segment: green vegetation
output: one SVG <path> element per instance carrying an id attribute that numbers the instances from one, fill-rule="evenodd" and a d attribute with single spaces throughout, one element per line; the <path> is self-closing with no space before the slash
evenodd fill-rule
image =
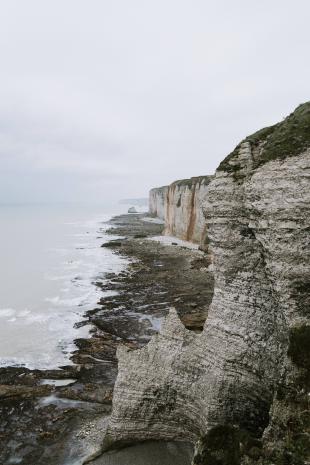
<path id="1" fill-rule="evenodd" d="M 267 448 L 263 454 L 263 459 L 260 465 L 268 465 L 272 464 L 279 465 L 305 465 L 308 461 L 310 457 L 310 414 L 307 400 L 305 400 L 304 410 L 301 411 L 297 408 L 282 426 L 283 430 L 283 436 L 277 445 L 275 442 L 274 448 Z"/>
<path id="2" fill-rule="evenodd" d="M 207 185 L 211 182 L 212 176 L 208 175 L 204 176 L 199 176 L 186 179 L 177 180 L 172 183 L 171 186 L 187 186 L 190 190 L 194 184 L 203 184 Z"/>
<path id="3" fill-rule="evenodd" d="M 304 103 L 306 104 L 301 105 L 290 115 L 282 122 L 274 126 L 274 130 L 268 138 L 264 147 L 260 163 L 264 163 L 271 160 L 278 159 L 284 159 L 284 158 L 297 155 L 310 147 L 310 102 Z"/>
<path id="4" fill-rule="evenodd" d="M 279 159 L 283 159 L 297 155 L 301 153 L 305 150 L 310 147 L 310 101 L 299 106 L 299 107 L 283 121 L 272 126 L 264 128 L 247 137 L 243 142 L 250 142 L 252 148 L 261 144 L 263 144 L 259 159 L 255 161 L 257 167 L 269 161 Z M 232 163 L 238 154 L 241 143 L 219 164 L 218 170 L 222 171 L 231 172 L 235 174 L 241 169 L 240 165 Z"/>
<path id="5" fill-rule="evenodd" d="M 193 184 L 191 177 L 187 179 L 183 179 L 174 181 L 170 186 L 187 186 L 190 190 Z"/>
<path id="6" fill-rule="evenodd" d="M 310 326 L 304 325 L 290 329 L 288 356 L 299 369 L 294 385 L 280 387 L 277 398 L 281 403 L 283 411 L 283 418 L 282 422 L 278 422 L 278 442 L 275 442 L 273 447 L 266 448 L 261 465 L 267 465 L 271 464 L 280 465 L 303 465 L 309 461 L 310 455 L 310 415 L 308 395 L 310 384 Z"/>

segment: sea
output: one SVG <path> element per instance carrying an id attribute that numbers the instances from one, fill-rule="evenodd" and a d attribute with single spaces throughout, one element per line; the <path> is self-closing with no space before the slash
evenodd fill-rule
<path id="1" fill-rule="evenodd" d="M 104 206 L 100 205 L 56 204 L 15 204 L 13 205 L 0 205 L 0 366 L 24 366 L 34 369 L 50 369 L 70 364 L 70 354 L 75 350 L 74 339 L 88 336 L 90 328 L 88 325 L 78 327 L 86 311 L 95 308 L 103 293 L 94 283 L 99 280 L 104 281 L 106 273 L 118 273 L 128 267 L 128 260 L 113 253 L 110 249 L 100 247 L 103 243 L 117 237 L 113 235 L 106 235 L 105 231 L 109 228 L 107 222 L 113 215 L 127 212 L 128 206 L 119 204 Z"/>

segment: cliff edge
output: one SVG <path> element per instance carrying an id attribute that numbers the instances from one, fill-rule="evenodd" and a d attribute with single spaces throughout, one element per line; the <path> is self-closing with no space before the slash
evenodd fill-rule
<path id="1" fill-rule="evenodd" d="M 310 428 L 308 403 L 310 357 L 309 284 L 310 280 L 309 253 L 310 102 L 300 106 L 283 121 L 246 138 L 220 165 L 210 183 L 202 206 L 208 229 L 208 247 L 214 258 L 215 291 L 203 332 L 198 335 L 185 329 L 175 311 L 171 310 L 160 333 L 153 337 L 148 345 L 139 350 L 118 349 L 119 371 L 114 393 L 113 410 L 104 446 L 148 439 L 164 439 L 191 440 L 195 445 L 194 464 L 303 464 L 309 462 L 309 440 Z"/>

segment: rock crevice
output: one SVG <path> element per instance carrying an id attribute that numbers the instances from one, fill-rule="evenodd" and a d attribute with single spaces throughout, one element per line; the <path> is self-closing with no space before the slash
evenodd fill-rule
<path id="1" fill-rule="evenodd" d="M 306 126 L 310 134 L 310 104 L 308 103 L 277 125 L 259 132 L 243 141 L 221 164 L 211 182 L 194 185 L 206 188 L 202 208 L 208 232 L 207 243 L 214 262 L 215 291 L 203 332 L 198 335 L 186 330 L 172 308 L 161 331 L 141 350 L 133 351 L 123 348 L 118 351 L 119 371 L 113 401 L 113 410 L 106 442 L 111 443 L 152 439 L 170 439 L 189 440 L 196 444 L 195 464 L 212 463 L 211 458 L 217 456 L 218 464 L 231 463 L 226 461 L 228 449 L 232 463 L 304 463 L 299 461 L 285 462 L 284 458 L 286 451 L 304 461 L 310 449 L 304 437 L 297 449 L 290 441 L 290 432 L 302 433 L 309 430 L 309 425 L 302 415 L 307 405 L 307 393 L 309 389 L 309 345 L 306 341 L 309 327 L 309 249 L 310 151 L 307 137 L 293 144 L 294 154 L 279 143 L 279 153 L 275 153 L 278 134 L 284 134 L 289 144 L 289 130 L 303 138 Z M 171 213 L 170 206 L 177 213 L 179 197 L 193 206 L 192 189 L 178 182 L 163 190 L 169 201 L 161 211 L 166 210 L 165 219 L 173 234 L 178 223 L 176 213 Z M 302 131 L 296 130 L 296 124 L 302 124 Z M 226 451 L 221 438 L 226 437 Z M 188 223 L 183 228 L 188 231 Z"/>

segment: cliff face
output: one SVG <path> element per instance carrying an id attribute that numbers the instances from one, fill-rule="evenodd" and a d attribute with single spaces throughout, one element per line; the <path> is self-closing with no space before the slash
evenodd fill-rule
<path id="1" fill-rule="evenodd" d="M 171 235 L 178 237 L 185 240 L 200 244 L 203 235 L 206 222 L 203 213 L 203 205 L 205 201 L 212 176 L 202 176 L 174 182 L 169 186 L 167 194 L 167 202 L 165 214 L 165 233 Z"/>
<path id="2" fill-rule="evenodd" d="M 310 357 L 309 288 L 310 277 L 309 252 L 310 102 L 301 106 L 283 122 L 248 137 L 222 162 L 209 186 L 203 207 L 208 226 L 209 247 L 214 257 L 215 288 L 214 295 L 203 332 L 198 335 L 186 330 L 172 309 L 160 333 L 154 337 L 148 345 L 139 350 L 131 351 L 124 348 L 119 350 L 119 372 L 113 400 L 113 410 L 106 442 L 152 439 L 189 439 L 196 444 L 195 464 L 303 464 L 309 457 L 309 436 L 310 428 L 308 404 Z"/>
<path id="3" fill-rule="evenodd" d="M 151 214 L 157 216 L 165 221 L 165 234 L 175 236 L 181 239 L 200 244 L 205 235 L 205 229 L 206 223 L 203 211 L 203 206 L 208 192 L 208 188 L 213 176 L 201 176 L 177 181 L 168 186 L 152 189 L 150 192 L 150 197 L 149 205 Z"/>
<path id="4" fill-rule="evenodd" d="M 163 220 L 165 220 L 166 207 L 167 199 L 168 186 L 162 186 L 164 187 L 155 188 L 150 191 L 149 196 L 149 211 L 152 215 L 157 217 Z"/>

